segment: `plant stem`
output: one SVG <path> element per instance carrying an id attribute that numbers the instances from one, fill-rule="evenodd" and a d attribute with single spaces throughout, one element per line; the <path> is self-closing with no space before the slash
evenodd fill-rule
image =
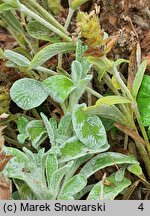
<path id="1" fill-rule="evenodd" d="M 70 22 L 74 12 L 74 9 L 73 11 L 70 7 L 69 10 L 69 12 L 65 23 L 64 28 L 67 30 L 69 26 Z M 62 60 L 63 54 L 59 54 L 58 57 L 58 67 L 62 67 Z"/>
<path id="2" fill-rule="evenodd" d="M 85 90 L 89 93 L 97 97 L 98 98 L 102 98 L 103 96 L 102 95 L 98 93 L 94 90 L 89 87 L 85 87 L 87 88 Z"/>
<path id="3" fill-rule="evenodd" d="M 150 158 L 144 146 L 141 144 L 135 141 L 137 147 L 141 155 L 145 165 L 147 172 L 147 173 L 150 178 Z"/>
<path id="4" fill-rule="evenodd" d="M 44 67 L 40 66 L 39 66 L 35 69 L 37 70 L 48 74 L 52 76 L 55 75 L 56 75 L 58 74 L 54 71 Z"/>
<path id="5" fill-rule="evenodd" d="M 35 13 L 33 12 L 24 5 L 23 4 L 19 4 L 19 7 L 20 11 L 28 15 L 39 22 L 46 27 L 58 35 L 66 40 L 66 41 L 71 42 L 72 42 L 72 40 L 69 36 L 68 38 L 68 35 L 61 31 L 51 24 L 45 20 Z"/>
<path id="6" fill-rule="evenodd" d="M 69 12 L 65 23 L 64 28 L 67 30 L 71 21 L 74 11 L 73 9 L 69 8 Z"/>
<path id="7" fill-rule="evenodd" d="M 9 137 L 5 136 L 5 140 L 9 143 L 15 145 L 17 148 L 22 149 L 23 145 L 18 143 L 17 141 Z"/>
<path id="8" fill-rule="evenodd" d="M 132 102 L 133 100 L 133 99 L 132 95 L 127 87 L 122 80 L 118 71 L 116 67 L 114 66 L 113 66 L 111 71 L 118 83 L 120 84 L 123 95 L 125 92 L 127 96 Z"/>
<path id="9" fill-rule="evenodd" d="M 120 94 L 118 90 L 113 86 L 110 76 L 106 73 L 103 78 L 103 79 L 109 88 L 113 91 L 115 95 L 119 95 L 120 97 Z M 129 120 L 130 122 L 131 117 L 130 119 L 130 115 L 125 104 L 120 104 L 119 107 L 121 110 Z"/>
<path id="10" fill-rule="evenodd" d="M 128 136 L 129 135 L 125 134 L 124 143 L 124 149 L 127 150 L 128 146 Z"/>
<path id="11" fill-rule="evenodd" d="M 39 120 L 40 119 L 41 119 L 40 115 L 39 114 L 34 107 L 33 109 L 31 109 L 32 114 L 35 118 Z"/>

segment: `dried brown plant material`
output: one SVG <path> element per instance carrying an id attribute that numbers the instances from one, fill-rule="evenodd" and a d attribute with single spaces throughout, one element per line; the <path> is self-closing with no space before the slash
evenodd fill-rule
<path id="1" fill-rule="evenodd" d="M 115 122 L 114 125 L 116 127 L 126 134 L 133 138 L 135 140 L 140 143 L 144 146 L 146 146 L 145 142 L 142 137 L 141 137 L 132 129 L 128 127 L 117 122 Z"/>
<path id="2" fill-rule="evenodd" d="M 9 161 L 13 156 L 11 155 L 6 155 L 5 153 L 1 152 L 0 155 L 0 172 L 2 172 Z"/>
<path id="3" fill-rule="evenodd" d="M 134 81 L 134 79 L 136 75 L 139 65 L 140 67 L 141 59 L 141 49 L 139 43 L 137 43 L 135 47 L 133 49 L 130 56 L 129 60 L 128 75 L 128 88 L 131 90 L 132 85 Z"/>
<path id="4" fill-rule="evenodd" d="M 114 36 L 112 36 L 106 39 L 101 42 L 101 46 L 95 48 L 91 47 L 90 46 L 86 52 L 85 50 L 84 56 L 90 56 L 100 58 L 105 55 L 111 50 L 113 46 L 116 42 L 118 38 L 118 35 Z"/>
<path id="5" fill-rule="evenodd" d="M 142 42 L 141 43 L 141 48 L 145 50 L 146 52 L 150 52 L 150 29 L 145 36 Z"/>
<path id="6" fill-rule="evenodd" d="M 11 192 L 12 194 L 11 185 L 11 181 L 2 175 L 1 177 L 0 175 L 0 200 L 7 200 L 11 199 Z"/>

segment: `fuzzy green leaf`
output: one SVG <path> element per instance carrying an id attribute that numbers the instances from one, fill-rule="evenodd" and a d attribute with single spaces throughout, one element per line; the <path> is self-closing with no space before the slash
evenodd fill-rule
<path id="1" fill-rule="evenodd" d="M 81 169 L 80 173 L 81 173 L 87 178 L 88 178 L 92 175 L 97 171 L 106 167 L 111 166 L 115 166 L 117 164 L 138 164 L 134 157 L 125 155 L 118 153 L 109 152 L 107 153 L 103 153 L 99 155 L 98 155 L 93 158 Z"/>
<path id="2" fill-rule="evenodd" d="M 83 70 L 82 71 L 82 79 L 85 78 L 85 77 L 91 68 L 92 66 L 92 64 L 91 64 L 87 61 L 87 57 L 83 57 L 84 52 L 88 49 L 88 46 L 82 44 L 82 43 L 79 39 L 76 44 L 76 61 L 80 62 L 82 66 Z"/>
<path id="3" fill-rule="evenodd" d="M 63 186 L 60 196 L 60 197 L 64 195 L 66 196 L 67 195 L 72 196 L 77 193 L 85 187 L 87 183 L 87 179 L 81 174 L 78 174 L 74 176 L 64 185 L 66 186 Z"/>
<path id="4" fill-rule="evenodd" d="M 61 183 L 61 182 L 63 178 L 69 171 L 69 170 L 73 164 L 73 162 L 70 162 L 68 163 L 62 167 L 53 172 L 52 176 L 51 177 L 50 184 L 50 188 L 53 192 L 55 200 L 58 195 L 60 189 Z"/>
<path id="5" fill-rule="evenodd" d="M 129 165 L 128 168 L 129 171 L 134 174 L 138 176 L 142 174 L 142 170 L 140 166 L 141 165 L 136 164 L 132 164 L 134 165 Z"/>
<path id="6" fill-rule="evenodd" d="M 7 25 L 18 33 L 22 33 L 21 34 L 23 33 L 23 28 L 21 24 L 15 15 L 16 14 L 12 14 L 14 13 L 10 11 L 4 11 L 2 15 L 4 22 L 6 22 Z"/>
<path id="7" fill-rule="evenodd" d="M 74 129 L 76 133 L 76 135 L 81 142 L 90 148 L 99 148 L 105 145 L 107 142 L 106 134 L 104 126 L 103 126 L 101 121 L 98 116 L 86 114 L 83 110 L 84 107 L 85 109 L 85 104 L 81 104 L 83 105 L 78 105 L 74 108 L 72 116 L 73 126 Z"/>
<path id="8" fill-rule="evenodd" d="M 56 55 L 60 53 L 64 53 L 72 51 L 76 50 L 75 49 L 75 45 L 71 43 L 68 43 L 63 42 L 59 43 L 55 43 L 47 46 L 41 50 L 36 54 L 31 62 L 31 63 L 29 67 L 31 69 L 36 68 L 36 67 L 41 65 L 49 59 Z"/>
<path id="9" fill-rule="evenodd" d="M 84 109 L 85 112 L 89 114 L 93 114 L 98 115 L 104 118 L 110 119 L 114 121 L 119 122 L 126 125 L 128 124 L 128 122 L 126 118 L 116 106 L 114 105 L 100 104 L 102 105 L 96 105 L 85 108 Z"/>
<path id="10" fill-rule="evenodd" d="M 145 59 L 140 65 L 140 66 L 136 74 L 132 87 L 132 94 L 135 99 L 138 93 L 143 79 L 144 75 L 147 65 L 147 61 Z"/>
<path id="11" fill-rule="evenodd" d="M 24 144 L 25 140 L 28 138 L 28 135 L 24 133 L 23 134 L 19 134 L 17 135 L 17 139 L 20 144 Z"/>
<path id="12" fill-rule="evenodd" d="M 24 78 L 19 80 L 14 83 L 10 90 L 10 95 L 12 100 L 20 107 L 25 110 L 27 110 L 31 109 L 35 107 L 37 107 L 43 103 L 48 96 L 48 95 L 45 89 L 42 84 L 38 81 L 28 78 Z"/>
<path id="13" fill-rule="evenodd" d="M 42 118 L 48 134 L 48 136 L 49 137 L 52 147 L 56 146 L 55 145 L 55 136 L 53 128 L 51 124 L 48 120 L 47 116 L 45 114 L 41 113 L 41 116 Z"/>
<path id="14" fill-rule="evenodd" d="M 102 104 L 112 105 L 119 104 L 127 103 L 131 103 L 133 102 L 128 99 L 124 97 L 120 96 L 114 96 L 116 95 L 112 96 L 107 96 L 103 97 L 98 100 L 97 101 L 95 105 L 96 106 L 100 106 Z"/>
<path id="15" fill-rule="evenodd" d="M 28 67 L 30 63 L 30 61 L 24 56 L 20 54 L 10 50 L 5 50 L 4 53 L 6 57 L 6 58 L 20 67 Z"/>
<path id="16" fill-rule="evenodd" d="M 70 103 L 72 107 L 76 106 L 80 98 L 84 92 L 86 88 L 88 85 L 88 84 L 92 78 L 92 75 L 88 75 L 83 79 L 82 79 L 78 82 L 76 83 L 75 87 L 76 87 L 73 91 L 72 93 L 71 91 L 70 98 Z"/>
<path id="17" fill-rule="evenodd" d="M 58 134 L 61 135 L 68 137 L 68 138 L 71 137 L 72 133 L 72 120 L 71 115 L 72 114 L 68 113 L 64 115 L 61 119 L 58 126 Z"/>
<path id="18" fill-rule="evenodd" d="M 141 87 L 137 97 L 137 101 L 139 110 L 141 115 L 142 121 L 144 126 L 150 126 L 150 76 L 146 75 L 145 74 L 141 85 Z"/>
<path id="19" fill-rule="evenodd" d="M 28 165 L 30 161 L 29 160 L 27 156 L 22 152 L 19 150 L 15 148 L 9 147 L 5 147 L 4 150 L 6 153 L 7 154 L 15 156 L 8 162 L 8 163 L 5 168 L 3 172 L 7 175 L 5 176 L 11 177 L 9 178 L 14 178 L 22 180 L 24 180 L 25 174 L 23 171 L 23 169 L 28 169 Z"/>
<path id="20" fill-rule="evenodd" d="M 126 168 L 122 167 L 124 168 L 120 168 L 116 173 L 115 176 L 115 180 L 118 181 L 122 181 L 124 179 L 125 171 Z"/>
<path id="21" fill-rule="evenodd" d="M 45 162 L 46 166 L 46 176 L 48 184 L 49 186 L 50 184 L 51 178 L 53 173 L 58 169 L 58 163 L 57 158 L 55 154 L 49 154 L 47 157 Z"/>
<path id="22" fill-rule="evenodd" d="M 34 121 L 30 121 L 27 125 L 26 128 L 26 132 L 28 136 L 31 141 L 34 148 L 38 148 L 41 143 L 47 138 L 47 132 L 41 120 L 32 120 Z"/>
<path id="23" fill-rule="evenodd" d="M 109 146 L 108 144 L 101 146 L 103 147 L 97 148 L 92 148 L 92 149 L 87 146 L 86 146 L 81 142 L 80 141 L 77 137 L 73 137 L 69 139 L 66 142 L 60 146 L 60 156 L 59 161 L 60 163 L 65 162 L 72 160 L 74 160 L 78 158 L 80 158 L 88 154 L 94 154 L 106 151 L 107 149 L 108 151 Z"/>
<path id="24" fill-rule="evenodd" d="M 40 23 L 36 21 L 31 21 L 27 24 L 26 28 L 28 33 L 34 38 L 46 41 L 51 41 L 49 42 L 55 43 L 59 41 L 60 41 L 59 37 L 54 35 L 52 32 L 53 31 L 51 31 Z"/>
<path id="25" fill-rule="evenodd" d="M 77 61 L 73 61 L 72 65 L 71 66 L 72 71 L 71 69 L 72 72 L 71 73 L 72 79 L 75 84 L 77 82 L 81 79 L 82 75 L 82 67 L 81 63 Z"/>
<path id="26" fill-rule="evenodd" d="M 111 184 L 107 186 L 103 184 L 103 181 L 98 182 L 92 189 L 88 196 L 87 200 L 114 200 L 117 195 L 121 192 L 127 187 L 131 184 L 131 181 L 126 178 L 124 178 L 120 181 L 119 182 L 115 180 L 115 173 L 114 173 L 107 178 L 105 179 Z"/>
<path id="27" fill-rule="evenodd" d="M 17 128 L 20 134 L 21 133 L 26 133 L 26 129 L 25 131 L 26 126 L 29 122 L 29 120 L 23 116 L 21 116 L 18 120 L 17 124 Z"/>
<path id="28" fill-rule="evenodd" d="M 50 77 L 42 82 L 43 85 L 47 91 L 50 96 L 56 101 L 60 103 L 64 102 L 64 101 L 68 96 L 74 88 L 73 86 L 73 82 L 68 78 L 62 75 L 58 75 Z"/>
<path id="29" fill-rule="evenodd" d="M 4 12 L 2 11 L 7 11 L 15 9 L 16 7 L 10 4 L 6 3 L 2 4 L 0 6 L 0 13 Z"/>

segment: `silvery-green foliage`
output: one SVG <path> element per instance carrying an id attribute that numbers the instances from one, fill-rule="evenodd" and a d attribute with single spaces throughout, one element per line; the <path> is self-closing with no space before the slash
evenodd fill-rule
<path id="1" fill-rule="evenodd" d="M 76 194 L 80 191 L 85 187 L 87 183 L 87 179 L 81 174 L 76 174 L 78 175 L 73 176 L 63 187 L 60 193 L 59 197 L 61 200 L 61 196 L 64 199 L 63 197 L 67 195 L 68 196 L 72 196 Z"/>
<path id="2" fill-rule="evenodd" d="M 108 153 L 103 153 L 98 155 L 93 158 L 87 163 L 84 165 L 80 172 L 85 176 L 88 178 L 95 173 L 95 172 L 108 166 L 111 166 L 117 164 L 139 164 L 133 156 L 129 156 L 118 153 L 112 152 L 106 152 Z"/>
<path id="3" fill-rule="evenodd" d="M 87 146 L 83 143 L 75 136 L 74 136 L 64 142 L 60 147 L 60 155 L 59 162 L 61 163 L 76 159 L 88 155 L 86 154 L 90 154 L 92 155 L 98 153 L 103 152 L 109 149 L 110 146 L 107 144 L 106 144 L 101 147 L 92 148 Z"/>
<path id="4" fill-rule="evenodd" d="M 84 46 L 80 40 L 78 40 L 76 46 L 76 61 L 80 62 L 80 65 L 81 63 L 83 69 L 82 72 L 82 77 L 81 77 L 82 79 L 86 77 L 87 73 L 88 73 L 92 66 L 92 64 L 87 61 L 87 57 L 83 57 L 84 52 L 89 48 L 85 45 Z"/>
<path id="5" fill-rule="evenodd" d="M 40 105 L 45 101 L 48 96 L 48 94 L 41 82 L 28 78 L 22 78 L 24 79 L 17 80 L 13 85 L 10 90 L 10 95 L 12 100 L 20 107 L 25 110 L 27 110 L 31 109 Z"/>
<path id="6" fill-rule="evenodd" d="M 45 155 L 43 149 L 41 150 L 36 154 L 24 148 L 25 153 L 18 150 L 14 148 L 8 147 L 9 148 L 5 147 L 5 152 L 14 156 L 10 162 L 8 163 L 4 172 L 6 176 L 10 178 L 22 180 L 24 182 L 25 182 L 32 191 L 37 199 L 51 199 L 53 198 L 50 191 L 47 190 L 46 182 L 45 177 L 44 171 L 45 167 L 44 160 L 45 162 Z"/>
<path id="7" fill-rule="evenodd" d="M 71 67 L 71 72 L 72 70 L 71 74 L 73 82 L 76 83 L 79 81 L 80 81 L 80 80 L 82 77 L 83 70 L 82 65 L 81 63 L 77 61 L 73 61 Z"/>
<path id="8" fill-rule="evenodd" d="M 19 134 L 17 136 L 18 141 L 20 144 L 24 144 L 24 143 L 26 139 L 27 137 L 28 139 L 28 136 L 26 132 L 26 127 L 29 122 L 28 119 L 22 116 L 22 117 L 19 118 L 17 123 L 17 127 Z"/>
<path id="9" fill-rule="evenodd" d="M 104 185 L 106 184 L 102 181 L 101 181 L 96 184 L 95 185 L 90 192 L 87 198 L 87 200 L 114 200 L 115 197 L 127 187 L 130 186 L 131 182 L 130 180 L 124 177 L 121 181 L 117 181 L 115 178 L 115 173 L 114 173 L 107 178 L 106 177 L 107 183 L 110 185 Z"/>
<path id="10" fill-rule="evenodd" d="M 47 91 L 50 96 L 56 101 L 60 103 L 64 102 L 65 100 L 68 96 L 73 90 L 74 88 L 72 80 L 71 80 L 68 78 L 62 75 L 58 75 L 50 77 L 42 82 L 43 85 Z"/>
<path id="11" fill-rule="evenodd" d="M 54 148 L 55 146 L 55 134 L 54 129 L 56 128 L 53 128 L 51 122 L 49 121 L 48 120 L 47 116 L 43 113 L 41 113 L 41 116 L 43 120 L 46 130 L 48 134 L 48 136 L 50 140 L 51 144 L 51 148 Z"/>
<path id="12" fill-rule="evenodd" d="M 11 30 L 15 31 L 15 33 L 19 35 L 20 34 L 22 34 L 23 30 L 23 28 L 21 24 L 18 20 L 14 13 L 11 11 L 7 11 L 7 10 L 2 13 L 3 21 L 8 25 Z M 21 38 L 21 35 L 20 36 Z"/>
<path id="13" fill-rule="evenodd" d="M 83 79 L 79 80 L 75 85 L 75 89 L 71 92 L 70 96 L 70 100 L 69 101 L 70 105 L 72 108 L 78 104 L 79 100 L 84 92 L 86 88 L 87 87 L 89 82 L 91 81 L 92 77 L 92 75 L 88 75 Z"/>
<path id="14" fill-rule="evenodd" d="M 58 162 L 56 154 L 52 153 L 50 154 L 48 154 L 48 155 L 45 162 L 46 166 L 46 176 L 48 187 L 50 187 L 50 183 L 51 181 L 52 175 L 58 168 Z"/>
<path id="15" fill-rule="evenodd" d="M 5 50 L 4 53 L 5 57 L 10 61 L 16 64 L 17 66 L 22 67 L 28 67 L 30 63 L 29 59 L 28 59 L 24 56 L 16 52 L 9 50 Z"/>
<path id="16" fill-rule="evenodd" d="M 40 23 L 34 20 L 35 21 L 30 21 L 27 25 L 26 27 L 27 31 L 29 34 L 30 35 L 34 38 L 46 41 L 51 41 L 49 42 L 55 43 L 60 41 L 60 38 L 59 37 L 54 35 L 52 32 L 53 31 L 51 31 Z"/>
<path id="17" fill-rule="evenodd" d="M 47 137 L 47 131 L 44 126 L 42 121 L 40 120 L 32 120 L 34 121 L 30 121 L 26 126 L 26 133 L 28 137 L 29 140 L 31 140 L 32 144 L 33 147 L 37 149 L 41 143 L 45 142 L 44 141 Z"/>
<path id="18" fill-rule="evenodd" d="M 93 148 L 99 148 L 104 146 L 107 142 L 106 132 L 104 127 L 101 121 L 98 116 L 86 114 L 83 110 L 86 106 L 85 104 L 80 104 L 82 105 L 77 105 L 74 109 L 72 115 L 73 127 L 79 140 L 86 146 L 92 149 Z"/>
<path id="19" fill-rule="evenodd" d="M 5 152 L 14 156 L 8 163 L 4 172 L 5 175 L 16 180 L 20 180 L 24 182 L 25 190 L 31 191 L 30 194 L 35 196 L 37 200 L 38 199 L 74 199 L 77 193 L 81 191 L 86 187 L 88 178 L 97 171 L 108 166 L 123 164 L 138 165 L 138 162 L 132 157 L 117 153 L 103 153 L 94 157 L 91 160 L 88 154 L 83 157 L 66 163 L 62 166 L 57 158 L 56 153 L 44 153 L 44 149 L 42 149 L 36 153 L 32 153 L 29 149 L 23 148 L 24 152 L 10 147 L 5 147 Z M 109 181 L 115 184 L 115 188 L 111 189 L 106 187 L 105 194 L 107 199 L 114 199 L 114 197 L 126 187 L 130 185 L 130 181 L 124 178 L 116 180 L 116 174 L 114 177 L 110 177 Z M 97 188 L 93 188 L 89 196 L 89 199 L 97 199 L 100 189 L 95 186 Z M 90 160 L 83 167 L 80 172 L 76 175 L 74 175 L 79 166 L 81 166 L 86 160 Z M 22 191 L 21 187 L 18 191 Z M 135 170 L 137 168 L 131 168 Z M 17 186 L 19 187 L 18 181 Z"/>
<path id="20" fill-rule="evenodd" d="M 60 53 L 66 53 L 72 51 L 76 50 L 75 49 L 75 45 L 73 43 L 69 43 L 61 42 L 59 43 L 57 43 L 51 44 L 47 46 L 38 52 L 34 57 L 30 64 L 29 68 L 32 69 L 37 67 L 41 65 L 49 59 L 56 55 Z"/>
<path id="21" fill-rule="evenodd" d="M 70 113 L 66 113 L 61 119 L 58 126 L 58 130 L 57 132 L 59 135 L 58 139 L 61 135 L 62 136 L 68 138 L 70 138 L 73 132 L 72 127 L 72 117 Z"/>

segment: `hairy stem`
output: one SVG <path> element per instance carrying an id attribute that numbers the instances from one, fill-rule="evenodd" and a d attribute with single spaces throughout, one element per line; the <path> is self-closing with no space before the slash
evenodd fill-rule
<path id="1" fill-rule="evenodd" d="M 113 66 L 111 71 L 117 81 L 120 85 L 121 87 L 122 93 L 127 95 L 128 98 L 132 101 L 133 101 L 133 99 L 132 95 L 127 87 L 124 83 L 123 80 L 122 80 L 120 75 L 116 67 L 114 66 Z"/>
<path id="2" fill-rule="evenodd" d="M 71 21 L 74 11 L 75 10 L 73 10 L 70 8 L 69 7 L 69 12 L 65 23 L 64 28 L 67 30 Z M 62 67 L 62 60 L 63 54 L 59 54 L 58 57 L 58 67 Z"/>

